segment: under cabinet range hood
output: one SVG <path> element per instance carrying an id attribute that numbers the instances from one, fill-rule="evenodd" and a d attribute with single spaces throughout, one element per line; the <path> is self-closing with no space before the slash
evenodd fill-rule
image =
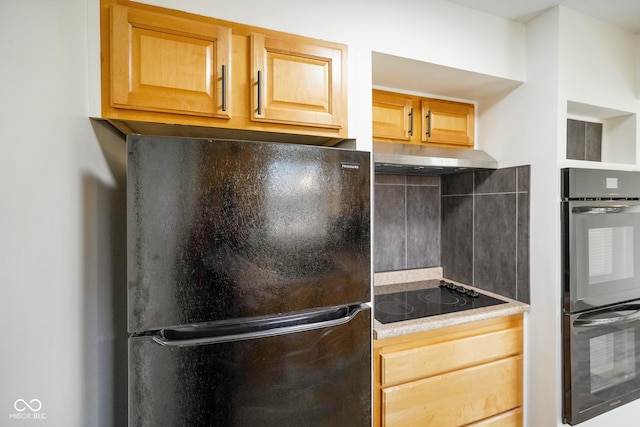
<path id="1" fill-rule="evenodd" d="M 488 169 L 497 169 L 498 162 L 485 152 L 480 150 L 430 146 L 413 144 L 404 144 L 373 141 L 373 160 L 375 164 L 375 172 L 385 174 L 420 175 L 442 175 Z"/>

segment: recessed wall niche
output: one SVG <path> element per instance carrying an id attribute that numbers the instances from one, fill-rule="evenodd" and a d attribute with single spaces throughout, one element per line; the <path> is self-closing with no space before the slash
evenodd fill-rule
<path id="1" fill-rule="evenodd" d="M 567 102 L 567 147 L 566 158 L 571 159 L 602 162 L 607 163 L 636 164 L 636 114 L 634 113 L 570 101 Z M 580 145 L 580 138 L 583 138 L 584 145 Z"/>

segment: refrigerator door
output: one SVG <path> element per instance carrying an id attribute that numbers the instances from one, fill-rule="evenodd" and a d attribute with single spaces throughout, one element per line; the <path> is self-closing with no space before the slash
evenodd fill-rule
<path id="1" fill-rule="evenodd" d="M 280 426 L 371 426 L 371 336 L 370 332 L 371 312 L 369 306 L 363 305 L 347 322 L 321 328 L 316 325 L 299 332 L 207 344 L 197 337 L 192 347 L 185 342 L 162 344 L 149 335 L 129 338 L 129 426 L 227 426 L 231 427 Z"/>
<path id="2" fill-rule="evenodd" d="M 247 317 L 266 316 L 321 307 L 341 306 L 370 300 L 370 153 L 323 147 L 258 142 L 159 137 L 134 135 L 127 137 L 128 161 L 127 199 L 128 237 L 128 327 L 130 332 L 152 330 L 170 326 Z"/>

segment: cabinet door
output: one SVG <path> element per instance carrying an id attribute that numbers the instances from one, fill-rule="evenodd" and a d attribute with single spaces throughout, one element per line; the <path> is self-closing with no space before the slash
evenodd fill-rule
<path id="1" fill-rule="evenodd" d="M 422 120 L 422 129 L 421 142 L 451 144 L 461 146 L 474 146 L 474 108 L 473 104 L 468 104 L 442 100 L 428 99 L 421 100 Z"/>
<path id="2" fill-rule="evenodd" d="M 415 126 L 419 124 L 414 118 L 414 110 L 411 97 L 401 94 L 397 94 L 374 90 L 372 94 L 372 102 L 373 136 L 375 140 L 409 141 L 414 134 L 419 132 Z"/>
<path id="3" fill-rule="evenodd" d="M 252 105 L 251 120 L 262 122 L 292 124 L 339 129 L 346 125 L 346 90 L 343 63 L 346 59 L 346 48 L 335 45 L 323 44 L 297 38 L 282 39 L 261 34 L 251 34 L 252 81 Z"/>
<path id="4" fill-rule="evenodd" d="M 229 97 L 230 79 L 231 29 L 186 18 L 167 15 L 118 5 L 112 7 L 111 24 L 111 103 L 112 107 L 151 111 L 177 113 L 200 116 L 230 118 Z"/>

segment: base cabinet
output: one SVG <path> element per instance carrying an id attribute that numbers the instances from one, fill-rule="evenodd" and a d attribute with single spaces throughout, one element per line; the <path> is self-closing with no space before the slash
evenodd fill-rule
<path id="1" fill-rule="evenodd" d="M 451 146 L 461 148 L 473 148 L 475 140 L 475 108 L 473 104 L 444 100 L 419 97 L 374 89 L 372 95 L 373 139 L 379 141 L 419 144 L 425 144 Z"/>
<path id="2" fill-rule="evenodd" d="M 374 414 L 375 426 L 444 426 L 448 427 L 465 426 L 521 426 L 523 397 L 522 390 L 522 362 L 523 356 L 522 315 L 514 315 L 429 331 L 374 341 L 374 370 L 375 374 Z"/>

